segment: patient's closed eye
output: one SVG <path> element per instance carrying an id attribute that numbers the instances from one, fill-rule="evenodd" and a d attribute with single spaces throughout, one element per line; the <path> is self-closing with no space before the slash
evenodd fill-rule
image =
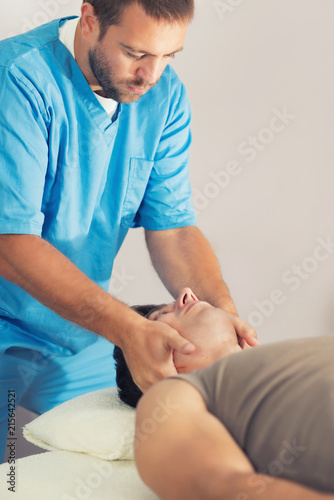
<path id="1" fill-rule="evenodd" d="M 162 314 L 165 314 L 169 311 L 164 310 L 162 311 L 160 311 L 157 313 L 156 314 L 152 319 L 154 320 L 152 321 L 156 321 Z"/>
<path id="2" fill-rule="evenodd" d="M 149 317 L 150 320 L 156 321 L 162 314 L 166 314 L 174 311 L 175 305 L 175 303 L 170 303 L 172 304 L 167 304 L 159 308 L 155 311 L 153 311 Z"/>

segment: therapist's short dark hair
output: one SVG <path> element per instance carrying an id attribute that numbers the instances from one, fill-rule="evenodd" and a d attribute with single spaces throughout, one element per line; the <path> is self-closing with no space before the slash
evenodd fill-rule
<path id="1" fill-rule="evenodd" d="M 135 383 L 133 379 L 127 364 L 122 350 L 117 346 L 115 346 L 113 354 L 116 367 L 116 380 L 119 398 L 128 405 L 135 409 L 143 393 Z M 146 305 L 134 306 L 133 309 L 141 315 L 147 317 L 154 311 L 159 309 L 166 304 L 162 304 L 160 305 Z"/>
<path id="2" fill-rule="evenodd" d="M 84 0 L 84 3 L 90 3 L 94 8 L 100 24 L 100 39 L 102 39 L 110 25 L 116 25 L 120 23 L 125 9 L 132 4 L 136 3 L 144 9 L 145 13 L 159 21 L 161 20 L 165 20 L 169 22 L 178 22 L 187 19 L 191 21 L 194 16 L 194 0 Z"/>

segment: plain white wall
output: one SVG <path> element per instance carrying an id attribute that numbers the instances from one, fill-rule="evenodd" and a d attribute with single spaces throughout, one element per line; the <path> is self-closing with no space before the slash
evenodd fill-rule
<path id="1" fill-rule="evenodd" d="M 334 240 L 333 214 L 334 106 L 334 68 L 332 62 L 334 3 L 329 0 L 198 0 L 196 17 L 190 28 L 184 52 L 177 56 L 173 64 L 187 87 L 193 111 L 193 144 L 191 152 L 191 176 L 199 226 L 213 245 L 241 317 L 253 323 L 263 343 L 284 338 L 333 334 L 333 298 L 334 250 L 330 242 Z M 141 229 L 131 231 L 115 263 L 115 271 L 110 291 L 129 304 L 171 300 L 152 269 Z M 21 32 L 58 17 L 78 13 L 82 0 L 15 0 L 3 6 L 0 22 L 0 38 Z"/>

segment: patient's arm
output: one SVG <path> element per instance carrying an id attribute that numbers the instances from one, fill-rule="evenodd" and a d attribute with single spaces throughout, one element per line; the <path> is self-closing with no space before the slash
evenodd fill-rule
<path id="1" fill-rule="evenodd" d="M 208 412 L 200 393 L 186 381 L 171 379 L 160 382 L 150 388 L 140 401 L 137 409 L 136 426 L 135 456 L 139 473 L 146 484 L 155 491 L 161 500 L 247 500 L 255 498 L 274 500 L 285 498 L 292 500 L 309 500 L 334 499 L 334 495 L 326 495 L 285 480 L 256 474 L 250 462 L 220 421 Z M 260 479 L 262 483 L 261 494 L 259 492 L 259 483 Z"/>

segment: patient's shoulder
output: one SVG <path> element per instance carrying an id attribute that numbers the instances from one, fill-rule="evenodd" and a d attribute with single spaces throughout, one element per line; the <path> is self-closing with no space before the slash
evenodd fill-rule
<path id="1" fill-rule="evenodd" d="M 140 400 L 137 409 L 137 414 L 138 418 L 151 416 L 158 413 L 168 416 L 182 412 L 206 411 L 206 406 L 202 396 L 196 388 L 191 384 L 179 377 L 175 376 L 164 380 L 152 386 L 144 395 Z"/>

